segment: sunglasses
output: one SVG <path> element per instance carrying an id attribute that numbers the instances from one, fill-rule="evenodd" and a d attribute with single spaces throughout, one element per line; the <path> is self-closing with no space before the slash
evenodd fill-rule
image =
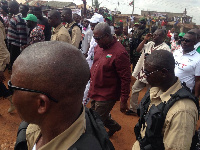
<path id="1" fill-rule="evenodd" d="M 58 103 L 58 101 L 52 97 L 50 96 L 46 93 L 41 91 L 29 89 L 19 87 L 15 86 L 12 85 L 11 80 L 9 80 L 8 83 L 8 87 L 11 93 L 12 94 L 13 94 L 15 90 L 25 91 L 30 92 L 39 93 L 45 95 L 51 100 L 54 102 Z"/>
<path id="2" fill-rule="evenodd" d="M 94 39 L 98 41 L 104 37 L 105 35 L 105 34 L 99 37 L 97 37 L 93 36 Z"/>
<path id="3" fill-rule="evenodd" d="M 156 71 L 149 72 L 145 70 L 144 69 L 144 73 L 147 77 L 154 73 L 160 71 L 158 70 L 154 70 Z"/>
<path id="4" fill-rule="evenodd" d="M 187 43 L 192 41 L 184 38 L 182 38 L 181 41 L 185 41 Z"/>

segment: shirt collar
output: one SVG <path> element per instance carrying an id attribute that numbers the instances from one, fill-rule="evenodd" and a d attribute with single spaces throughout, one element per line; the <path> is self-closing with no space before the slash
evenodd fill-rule
<path id="1" fill-rule="evenodd" d="M 70 127 L 60 134 L 53 139 L 49 142 L 40 148 L 40 150 L 58 149 L 67 149 L 75 143 L 85 131 L 86 129 L 85 109 L 85 108 L 83 105 L 83 110 L 79 117 Z M 29 126 L 31 125 L 32 129 L 27 131 L 26 134 L 29 134 L 36 131 L 39 131 L 37 135 L 39 137 L 41 134 L 40 128 L 37 125 L 31 124 Z M 35 140 L 34 142 L 36 142 Z"/>
<path id="2" fill-rule="evenodd" d="M 67 22 L 65 26 L 67 28 L 69 28 L 75 23 L 77 22 L 74 21 L 69 24 Z"/>
<path id="3" fill-rule="evenodd" d="M 55 28 L 53 28 L 53 32 L 54 34 L 58 32 L 59 30 L 63 25 L 62 23 Z"/>
<path id="4" fill-rule="evenodd" d="M 197 51 L 195 49 L 185 54 L 186 55 L 194 55 Z M 183 49 L 180 49 L 182 54 L 183 54 Z"/>
<path id="5" fill-rule="evenodd" d="M 113 36 L 113 38 L 114 40 L 106 46 L 107 47 L 103 49 L 105 50 L 108 49 L 114 45 L 117 41 L 116 37 Z"/>

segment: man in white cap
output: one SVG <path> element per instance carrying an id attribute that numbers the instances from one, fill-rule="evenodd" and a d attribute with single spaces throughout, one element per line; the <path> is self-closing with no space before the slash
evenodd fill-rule
<path id="1" fill-rule="evenodd" d="M 94 54 L 94 49 L 97 45 L 97 42 L 96 44 L 94 37 L 93 39 L 93 34 L 92 36 L 89 49 L 88 53 L 87 53 L 88 55 L 86 59 L 88 63 L 90 68 L 91 68 L 92 64 L 93 64 Z M 88 21 L 90 21 L 90 26 L 92 31 L 94 30 L 95 26 L 99 23 L 104 22 L 104 19 L 102 15 L 95 13 L 90 20 L 89 18 Z M 88 85 L 87 83 L 86 88 L 84 92 L 83 103 L 85 105 L 89 102 L 89 98 L 87 97 L 90 85 L 90 81 L 88 81 Z"/>
<path id="2" fill-rule="evenodd" d="M 83 54 L 87 57 L 87 53 L 89 49 L 92 36 L 93 36 L 93 33 L 91 29 L 89 23 L 90 25 L 90 21 L 88 19 L 84 18 L 83 22 L 82 35 L 82 39 L 81 50 Z"/>

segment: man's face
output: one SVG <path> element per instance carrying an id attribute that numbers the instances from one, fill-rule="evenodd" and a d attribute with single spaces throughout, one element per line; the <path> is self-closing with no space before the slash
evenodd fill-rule
<path id="1" fill-rule="evenodd" d="M 161 32 L 157 30 L 153 33 L 153 42 L 157 43 L 163 40 L 162 32 Z"/>
<path id="2" fill-rule="evenodd" d="M 8 3 L 8 10 L 10 14 L 16 14 L 16 12 L 17 12 L 15 7 L 13 5 L 9 5 Z"/>
<path id="3" fill-rule="evenodd" d="M 20 117 L 24 120 L 29 123 L 34 123 L 35 118 L 37 113 L 37 105 L 36 101 L 35 96 L 36 93 L 28 92 L 26 91 L 14 90 L 12 97 L 12 99 L 14 106 L 15 106 L 18 113 Z M 20 74 L 16 74 L 15 71 L 16 71 L 13 66 L 13 75 L 11 77 L 11 82 L 13 86 L 15 86 L 23 88 L 28 88 L 29 85 L 23 80 L 24 78 L 24 76 Z"/>
<path id="4" fill-rule="evenodd" d="M 75 15 L 77 16 L 74 18 L 74 20 L 76 23 L 80 23 L 81 17 L 79 15 Z"/>
<path id="5" fill-rule="evenodd" d="M 28 28 L 32 28 L 33 23 L 35 22 L 28 20 L 27 19 L 26 24 Z"/>
<path id="6" fill-rule="evenodd" d="M 87 28 L 89 24 L 89 21 L 87 20 L 85 21 L 84 22 L 84 27 Z"/>
<path id="7" fill-rule="evenodd" d="M 40 11 L 33 11 L 33 14 L 39 19 L 43 18 L 42 17 L 42 12 Z"/>
<path id="8" fill-rule="evenodd" d="M 160 70 L 155 69 L 155 68 L 148 64 L 149 63 L 145 61 L 144 66 L 145 75 L 148 83 L 153 87 L 159 87 L 162 82 L 161 81 Z"/>
<path id="9" fill-rule="evenodd" d="M 23 14 L 24 13 L 26 12 L 25 7 L 21 5 L 20 4 L 19 11 L 19 12 Z"/>
<path id="10" fill-rule="evenodd" d="M 119 27 L 114 27 L 115 33 L 115 34 L 119 36 L 120 35 L 122 34 L 122 29 Z"/>
<path id="11" fill-rule="evenodd" d="M 62 12 L 61 14 L 61 18 L 62 22 L 69 22 L 70 18 L 70 14 L 66 12 Z"/>
<path id="12" fill-rule="evenodd" d="M 177 41 L 179 37 L 178 38 L 178 33 L 174 33 L 174 37 L 175 41 Z"/>
<path id="13" fill-rule="evenodd" d="M 93 31 L 95 27 L 97 24 L 98 23 L 90 23 L 91 30 Z"/>
<path id="14" fill-rule="evenodd" d="M 126 36 L 128 33 L 128 28 L 127 27 L 123 27 L 123 32 Z"/>
<path id="15" fill-rule="evenodd" d="M 138 29 L 145 29 L 146 27 L 146 23 L 144 21 L 140 21 L 142 22 L 139 22 L 139 26 Z"/>
<path id="16" fill-rule="evenodd" d="M 100 48 L 103 48 L 108 45 L 106 38 L 107 35 L 104 34 L 97 30 L 95 31 L 94 29 L 93 34 L 93 36 L 95 40 L 98 44 Z"/>
<path id="17" fill-rule="evenodd" d="M 107 19 L 105 19 L 106 23 L 108 23 L 110 25 L 111 24 L 111 20 Z"/>
<path id="18" fill-rule="evenodd" d="M 56 25 L 56 18 L 52 15 L 49 13 L 48 16 L 48 23 L 49 23 L 51 27 L 55 27 Z"/>
<path id="19" fill-rule="evenodd" d="M 185 52 L 189 52 L 194 49 L 195 41 L 196 41 L 194 36 L 190 34 L 187 34 L 187 32 L 181 40 L 183 41 L 181 41 L 181 45 L 183 49 Z"/>

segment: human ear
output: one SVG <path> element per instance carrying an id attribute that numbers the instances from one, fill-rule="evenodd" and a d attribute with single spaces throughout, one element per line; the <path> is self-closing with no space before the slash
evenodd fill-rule
<path id="1" fill-rule="evenodd" d="M 47 112 L 48 108 L 49 110 L 50 103 L 50 99 L 45 95 L 39 94 L 37 98 L 37 100 L 38 110 L 37 110 L 39 114 L 45 114 L 43 113 Z"/>

